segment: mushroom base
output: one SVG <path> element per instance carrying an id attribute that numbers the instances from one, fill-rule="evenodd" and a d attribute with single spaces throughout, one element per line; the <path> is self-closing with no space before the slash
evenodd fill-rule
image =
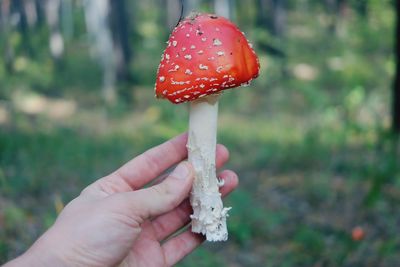
<path id="1" fill-rule="evenodd" d="M 228 237 L 226 222 L 226 218 L 230 208 L 224 208 L 219 190 L 220 184 L 216 176 L 216 167 L 215 163 L 216 147 L 216 136 L 218 109 L 218 105 L 217 96 L 207 98 L 198 100 L 191 102 L 189 129 L 189 137 L 187 146 L 189 155 L 189 162 L 193 165 L 195 172 L 195 178 L 190 199 L 193 210 L 193 215 L 191 215 L 192 223 L 192 232 L 204 234 L 208 241 L 225 241 Z"/>

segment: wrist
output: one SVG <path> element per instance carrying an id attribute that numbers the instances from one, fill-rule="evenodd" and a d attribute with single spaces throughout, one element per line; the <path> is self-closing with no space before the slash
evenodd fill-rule
<path id="1" fill-rule="evenodd" d="M 26 266 L 33 267 L 51 267 L 53 266 L 66 267 L 68 266 L 67 262 L 59 252 L 58 254 L 57 244 L 55 244 L 49 239 L 46 234 L 41 237 L 24 253 L 15 259 L 6 264 L 4 267 L 22 267 Z"/>
<path id="2" fill-rule="evenodd" d="M 21 260 L 21 265 L 17 265 L 19 266 L 40 267 L 46 267 L 57 266 L 61 267 L 68 266 L 64 260 L 51 248 L 45 248 L 47 247 L 40 248 L 32 247 L 26 252 L 22 255 L 20 256 Z"/>

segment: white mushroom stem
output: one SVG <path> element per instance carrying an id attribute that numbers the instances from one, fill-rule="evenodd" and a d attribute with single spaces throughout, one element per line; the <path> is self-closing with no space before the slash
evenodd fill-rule
<path id="1" fill-rule="evenodd" d="M 216 176 L 216 165 L 215 161 L 216 153 L 216 138 L 218 107 L 218 96 L 212 96 L 200 99 L 190 102 L 189 138 L 187 146 L 189 155 L 188 158 L 195 170 L 195 178 L 190 199 L 193 210 L 193 215 L 191 215 L 192 223 L 192 232 L 204 234 L 208 241 L 225 241 L 228 237 L 226 222 L 226 218 L 230 208 L 224 208 L 219 190 L 221 183 Z"/>

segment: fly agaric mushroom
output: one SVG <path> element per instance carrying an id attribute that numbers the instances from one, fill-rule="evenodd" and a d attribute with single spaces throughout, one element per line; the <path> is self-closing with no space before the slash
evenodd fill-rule
<path id="1" fill-rule="evenodd" d="M 156 97 L 161 98 L 166 98 L 173 103 L 177 104 L 190 101 L 189 137 L 187 146 L 189 154 L 188 158 L 195 170 L 195 179 L 190 199 L 193 208 L 192 223 L 192 232 L 204 234 L 208 241 L 222 241 L 227 240 L 228 236 L 226 224 L 227 211 L 231 208 L 224 208 L 219 191 L 221 185 L 216 176 L 215 164 L 216 134 L 218 107 L 218 97 L 222 90 L 249 84 L 251 80 L 257 77 L 259 73 L 259 61 L 254 51 L 242 32 L 231 22 L 225 18 L 209 14 L 192 13 L 177 25 L 170 36 L 167 47 L 163 54 L 158 70 L 155 87 Z"/>

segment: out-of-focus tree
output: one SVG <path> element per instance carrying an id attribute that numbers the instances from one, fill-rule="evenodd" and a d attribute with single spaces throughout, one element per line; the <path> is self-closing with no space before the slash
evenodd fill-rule
<path id="1" fill-rule="evenodd" d="M 42 0 L 34 0 L 35 7 L 36 13 L 36 25 L 38 25 L 40 26 L 44 24 L 45 17 L 44 12 L 44 6 L 43 6 L 45 2 Z"/>
<path id="2" fill-rule="evenodd" d="M 283 60 L 286 56 L 284 49 L 282 38 L 283 38 L 286 26 L 286 4 L 287 4 L 285 0 L 256 0 L 256 19 L 255 23 L 257 27 L 264 34 L 255 35 L 255 40 L 259 49 L 263 51 L 271 56 L 279 58 Z M 283 74 L 285 69 L 283 66 L 282 70 Z"/>
<path id="3" fill-rule="evenodd" d="M 393 89 L 393 97 L 392 120 L 392 129 L 396 134 L 400 134 L 400 1 L 395 1 L 396 15 L 397 20 L 396 21 L 395 44 L 395 53 L 396 69 L 394 82 Z"/>
<path id="4" fill-rule="evenodd" d="M 185 16 L 189 14 L 192 11 L 197 10 L 200 4 L 200 1 L 196 0 L 183 0 L 183 13 Z"/>
<path id="5" fill-rule="evenodd" d="M 257 0 L 257 17 L 256 22 L 259 27 L 264 27 L 268 29 L 273 35 L 280 37 L 284 34 L 286 26 L 286 10 L 285 6 L 286 4 L 286 0 Z"/>
<path id="6" fill-rule="evenodd" d="M 338 25 L 341 21 L 346 20 L 350 12 L 349 13 L 350 7 L 349 3 L 350 4 L 348 0 L 325 0 L 325 8 L 329 19 L 328 28 L 329 33 L 334 34 L 338 33 Z M 366 4 L 361 4 L 358 2 L 367 2 L 365 1 L 358 1 L 358 0 L 355 2 L 359 4 L 354 4 L 354 10 L 357 12 L 361 12 L 360 9 L 364 6 L 366 6 Z"/>
<path id="7" fill-rule="evenodd" d="M 218 15 L 228 18 L 232 17 L 231 16 L 231 2 L 228 0 L 215 0 L 214 3 L 214 12 Z"/>
<path id="8" fill-rule="evenodd" d="M 28 23 L 29 28 L 32 28 L 36 25 L 38 17 L 37 13 L 36 4 L 34 0 L 26 0 L 22 3 L 24 3 L 24 8 L 26 15 L 27 25 Z"/>
<path id="9" fill-rule="evenodd" d="M 3 35 L 4 35 L 3 42 L 4 49 L 3 54 L 5 68 L 8 73 L 12 73 L 13 71 L 13 61 L 14 53 L 13 48 L 10 42 L 10 38 L 9 37 L 11 29 L 10 20 L 11 12 L 11 4 L 10 0 L 3 0 L 5 1 L 0 2 L 1 13 L 0 22 L 0 29 Z"/>
<path id="10" fill-rule="evenodd" d="M 164 12 L 160 12 L 163 17 L 163 21 L 164 25 L 167 25 L 169 30 L 168 31 L 174 27 L 176 25 L 180 15 L 181 7 L 181 0 L 160 0 L 162 1 L 162 5 Z"/>
<path id="11" fill-rule="evenodd" d="M 74 30 L 74 15 L 73 11 L 74 7 L 73 0 L 63 0 L 61 3 L 61 23 L 60 21 L 61 27 L 62 35 L 67 42 L 73 38 Z"/>
<path id="12" fill-rule="evenodd" d="M 112 36 L 108 21 L 110 9 L 109 2 L 108 0 L 84 0 L 85 18 L 90 43 L 93 49 L 93 54 L 100 63 L 103 71 L 103 82 L 102 95 L 106 103 L 111 104 L 115 103 L 116 99 L 116 91 L 115 87 L 116 79 L 116 68 L 115 59 L 113 51 L 113 45 Z"/>
<path id="13" fill-rule="evenodd" d="M 128 8 L 127 4 L 125 0 L 110 0 L 110 18 L 111 28 L 113 39 L 117 77 L 120 80 L 130 80 L 129 66 L 132 56 L 132 52 L 130 47 L 129 38 L 129 31 Z M 130 14 L 130 18 L 132 19 L 132 14 Z"/>
<path id="14" fill-rule="evenodd" d="M 33 55 L 33 50 L 31 45 L 30 34 L 28 26 L 28 22 L 26 13 L 25 4 L 23 0 L 12 0 L 11 2 L 11 6 L 14 10 L 17 15 L 18 13 L 18 29 L 21 35 L 22 39 L 22 43 L 24 48 L 30 57 L 31 56 Z"/>
<path id="15" fill-rule="evenodd" d="M 52 57 L 56 60 L 60 60 L 63 54 L 64 50 L 64 40 L 60 30 L 60 14 L 61 0 L 47 0 L 45 6 L 47 23 L 49 27 L 50 31 L 49 40 L 49 46 Z"/>

